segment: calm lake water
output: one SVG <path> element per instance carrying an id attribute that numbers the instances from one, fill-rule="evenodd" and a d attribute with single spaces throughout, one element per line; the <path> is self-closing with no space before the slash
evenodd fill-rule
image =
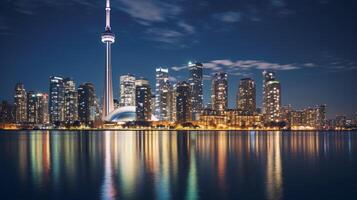
<path id="1" fill-rule="evenodd" d="M 357 132 L 229 132 L 225 131 L 211 132 L 167 132 L 147 131 L 149 132 L 119 131 L 87 132 L 25 131 L 23 132 L 0 132 L 0 199 L 149 199 L 306 199 L 357 199 Z"/>

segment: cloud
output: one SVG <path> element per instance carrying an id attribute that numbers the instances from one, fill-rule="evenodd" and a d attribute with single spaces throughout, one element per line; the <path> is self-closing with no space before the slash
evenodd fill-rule
<path id="1" fill-rule="evenodd" d="M 87 7 L 92 7 L 92 8 L 98 5 L 98 2 L 94 2 L 91 0 L 12 0 L 7 2 L 11 3 L 10 4 L 14 9 L 16 11 L 22 14 L 29 15 L 35 15 L 38 9 L 45 6 L 46 7 L 63 7 L 68 6 L 79 5 Z"/>
<path id="2" fill-rule="evenodd" d="M 283 7 L 287 6 L 286 5 L 284 0 L 271 0 L 271 2 L 272 6 L 280 8 Z"/>
<path id="3" fill-rule="evenodd" d="M 178 67 L 179 66 L 174 66 L 170 68 L 174 71 L 180 71 L 186 69 L 188 69 L 188 66 L 184 66 Z"/>
<path id="4" fill-rule="evenodd" d="M 167 21 L 168 18 L 171 18 L 176 16 L 181 13 L 182 9 L 178 6 L 174 4 L 171 4 L 166 2 L 154 0 L 116 0 L 121 4 L 117 6 L 116 7 L 116 8 L 125 12 L 135 19 L 140 23 L 144 25 L 149 25 L 154 22 L 162 22 Z"/>
<path id="5" fill-rule="evenodd" d="M 316 67 L 316 64 L 312 63 L 306 63 L 304 64 L 303 65 L 303 66 L 311 68 Z"/>
<path id="6" fill-rule="evenodd" d="M 214 18 L 219 20 L 223 22 L 229 23 L 233 23 L 238 22 L 241 20 L 241 13 L 239 12 L 235 12 L 231 11 L 229 12 L 217 13 L 213 15 Z"/>
<path id="7" fill-rule="evenodd" d="M 151 28 L 147 29 L 146 33 L 150 35 L 149 39 L 155 41 L 161 42 L 169 44 L 174 44 L 179 43 L 184 35 L 184 34 L 175 30 L 162 28 Z"/>
<path id="8" fill-rule="evenodd" d="M 264 61 L 254 60 L 240 60 L 234 61 L 226 59 L 221 59 L 223 60 L 213 60 L 209 62 L 203 64 L 204 68 L 213 69 L 213 70 L 219 68 L 224 69 L 222 68 L 229 69 L 234 72 L 234 69 L 241 70 L 251 69 L 270 70 L 290 70 L 299 69 L 299 67 L 293 64 L 286 64 L 272 63 Z"/>
<path id="9" fill-rule="evenodd" d="M 186 33 L 191 34 L 195 33 L 195 28 L 193 26 L 182 21 L 178 23 L 178 26 L 183 29 Z"/>

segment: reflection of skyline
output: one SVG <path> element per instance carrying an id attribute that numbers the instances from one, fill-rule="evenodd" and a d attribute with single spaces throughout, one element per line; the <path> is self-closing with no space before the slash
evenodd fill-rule
<path id="1" fill-rule="evenodd" d="M 281 143 L 281 136 L 280 132 L 271 132 L 267 137 L 267 154 L 266 181 L 267 199 L 272 200 L 282 199 L 282 194 L 283 190 L 282 185 L 283 180 L 282 179 L 282 170 L 281 149 L 280 147 Z"/>
<path id="2" fill-rule="evenodd" d="M 64 190 L 70 192 L 80 190 L 85 181 L 92 182 L 90 195 L 100 195 L 100 199 L 113 199 L 120 198 L 127 199 L 138 198 L 159 199 L 178 198 L 195 199 L 208 197 L 217 198 L 223 198 L 230 192 L 244 193 L 244 188 L 251 184 L 261 184 L 266 196 L 258 197 L 269 199 L 278 199 L 284 196 L 286 178 L 284 165 L 292 159 L 307 161 L 304 165 L 311 167 L 317 167 L 312 164 L 325 157 L 333 157 L 341 153 L 346 153 L 349 157 L 353 154 L 354 146 L 353 136 L 345 137 L 335 134 L 302 133 L 288 134 L 277 132 L 248 132 L 244 133 L 236 132 L 209 132 L 205 133 L 195 132 L 188 134 L 184 132 L 127 132 L 83 133 L 74 134 L 67 132 L 40 132 L 29 134 L 21 134 L 14 140 L 18 144 L 11 146 L 18 154 L 18 174 L 21 185 L 31 184 L 39 188 L 50 186 L 57 195 Z M 207 185 L 213 185 L 214 191 L 210 191 L 206 194 L 201 192 L 206 189 Z M 248 174 L 252 179 L 244 179 Z"/>

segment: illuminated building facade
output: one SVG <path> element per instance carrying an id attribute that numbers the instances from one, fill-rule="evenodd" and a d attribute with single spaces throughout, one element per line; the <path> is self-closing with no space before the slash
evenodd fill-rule
<path id="1" fill-rule="evenodd" d="M 188 122 L 192 120 L 191 93 L 191 89 L 190 84 L 184 81 L 179 83 L 178 83 L 176 87 L 176 118 L 177 122 L 181 123 Z"/>
<path id="2" fill-rule="evenodd" d="M 346 126 L 346 120 L 347 122 L 346 116 L 342 115 L 338 115 L 337 117 L 336 115 L 335 122 L 335 127 L 340 128 L 342 128 Z"/>
<path id="3" fill-rule="evenodd" d="M 65 80 L 64 78 L 64 87 L 65 93 L 64 91 L 65 110 L 65 123 L 68 124 L 72 124 L 76 121 L 78 120 L 78 95 L 75 84 L 74 80 L 70 78 L 66 78 Z"/>
<path id="4" fill-rule="evenodd" d="M 227 73 L 221 72 L 214 74 L 212 81 L 211 96 L 212 105 L 212 109 L 216 111 L 220 114 L 224 113 L 224 112 L 228 107 L 228 77 Z"/>
<path id="5" fill-rule="evenodd" d="M 28 123 L 33 124 L 48 124 L 49 122 L 48 109 L 48 94 L 44 93 L 36 93 L 31 91 L 27 93 L 27 106 L 28 104 L 27 110 L 28 114 L 27 112 L 28 120 L 27 118 Z"/>
<path id="6" fill-rule="evenodd" d="M 156 79 L 155 100 L 155 115 L 158 119 L 160 121 L 169 121 L 170 115 L 169 116 L 170 104 L 169 102 L 170 98 L 170 87 L 168 70 L 167 68 L 163 68 L 159 67 L 161 68 L 156 68 Z"/>
<path id="7" fill-rule="evenodd" d="M 253 80 L 250 78 L 243 78 L 245 79 L 241 79 L 240 82 L 238 91 L 237 96 L 237 108 L 242 111 L 242 114 L 245 115 L 252 115 L 255 113 L 256 109 L 256 86 L 254 80 Z"/>
<path id="8" fill-rule="evenodd" d="M 189 78 L 188 81 L 191 87 L 191 95 L 192 115 L 192 120 L 197 120 L 199 119 L 199 115 L 203 108 L 203 65 L 200 63 L 191 63 L 191 61 L 188 65 L 189 74 Z"/>
<path id="9" fill-rule="evenodd" d="M 285 106 L 281 106 L 280 115 L 281 113 L 281 121 L 286 123 L 286 127 L 290 127 L 291 123 L 291 116 L 293 109 L 291 105 L 287 105 Z"/>
<path id="10" fill-rule="evenodd" d="M 6 101 L 2 101 L 1 103 L 0 110 L 0 123 L 14 123 L 15 121 L 15 112 L 14 105 L 11 104 Z"/>
<path id="11" fill-rule="evenodd" d="M 177 91 L 176 93 L 177 84 L 172 84 L 174 85 L 170 86 L 169 97 L 169 117 L 168 121 L 174 122 L 178 119 L 176 119 L 177 115 L 176 108 L 177 110 L 176 106 L 176 102 L 177 98 L 176 99 Z"/>
<path id="12" fill-rule="evenodd" d="M 202 125 L 207 128 L 227 128 L 242 129 L 257 128 L 261 128 L 263 127 L 262 120 L 262 116 L 260 115 L 242 115 L 240 110 L 232 109 L 227 109 L 223 114 L 219 114 L 210 112 L 203 112 L 203 113 L 200 117 L 200 125 Z"/>
<path id="13" fill-rule="evenodd" d="M 301 110 L 292 110 L 290 114 L 290 125 L 292 129 L 297 129 L 300 127 L 311 129 L 316 129 L 320 130 L 325 128 L 326 122 L 326 105 L 318 105 L 320 106 L 311 107 Z"/>
<path id="14" fill-rule="evenodd" d="M 50 123 L 54 124 L 58 124 L 64 122 L 65 116 L 65 94 L 64 79 L 61 77 L 55 76 L 51 76 L 50 79 L 50 88 L 49 101 L 49 105 Z"/>
<path id="15" fill-rule="evenodd" d="M 35 93 L 31 91 L 30 90 L 27 94 L 27 118 L 28 116 L 27 122 L 30 123 L 37 123 L 37 115 L 38 103 L 37 98 Z"/>
<path id="16" fill-rule="evenodd" d="M 95 88 L 93 84 L 88 82 L 81 84 L 78 88 L 78 111 L 79 121 L 84 124 L 88 126 L 91 126 L 94 122 L 97 110 L 97 105 L 96 101 Z"/>
<path id="17" fill-rule="evenodd" d="M 300 110 L 294 110 L 291 112 L 290 123 L 291 127 L 296 127 L 303 126 L 304 124 L 303 120 L 304 112 Z"/>
<path id="18" fill-rule="evenodd" d="M 281 120 L 280 116 L 281 98 L 281 87 L 280 82 L 276 80 L 275 73 L 270 71 L 264 71 L 263 74 L 264 79 L 263 82 L 263 113 L 265 118 L 265 122 L 277 122 Z"/>
<path id="19" fill-rule="evenodd" d="M 135 101 L 136 91 L 135 80 L 136 80 L 135 76 L 134 76 L 130 74 L 128 74 L 120 76 L 120 101 L 119 105 L 120 107 L 129 106 L 135 106 Z"/>
<path id="20" fill-rule="evenodd" d="M 142 78 L 137 80 L 136 81 L 136 98 L 135 96 L 136 102 L 136 120 L 139 121 L 150 121 L 151 119 L 152 112 L 151 107 L 151 102 L 152 94 L 150 85 L 148 80 Z"/>
<path id="21" fill-rule="evenodd" d="M 15 87 L 14 101 L 15 113 L 15 122 L 19 124 L 27 122 L 27 96 L 24 84 L 20 83 L 17 83 Z"/>

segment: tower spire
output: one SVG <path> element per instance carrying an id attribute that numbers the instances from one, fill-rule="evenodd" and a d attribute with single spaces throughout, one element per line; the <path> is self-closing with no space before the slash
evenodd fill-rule
<path id="1" fill-rule="evenodd" d="M 110 4 L 110 0 L 106 0 L 106 10 L 105 8 L 106 12 L 106 25 L 105 29 L 107 30 L 111 30 L 110 23 L 110 9 L 111 11 Z"/>

